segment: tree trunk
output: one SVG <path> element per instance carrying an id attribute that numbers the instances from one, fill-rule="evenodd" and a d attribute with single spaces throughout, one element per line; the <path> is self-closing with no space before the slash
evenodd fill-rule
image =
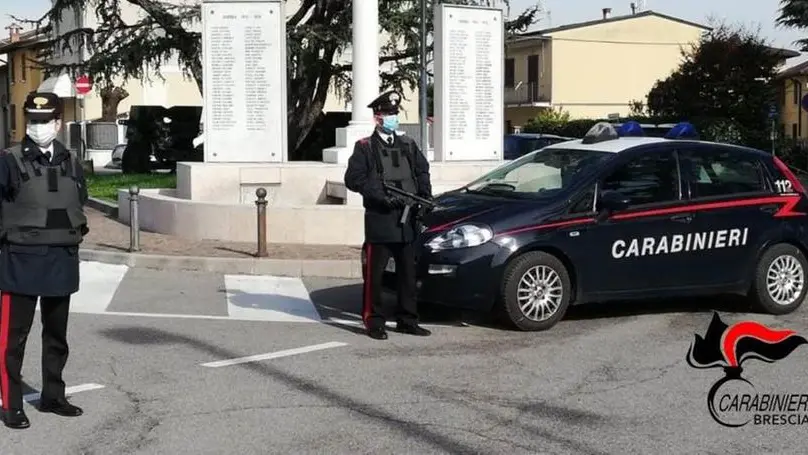
<path id="1" fill-rule="evenodd" d="M 102 103 L 102 115 L 100 121 L 105 122 L 117 122 L 118 108 L 121 101 L 127 98 L 129 94 L 126 90 L 120 87 L 110 86 L 103 87 L 100 92 Z"/>

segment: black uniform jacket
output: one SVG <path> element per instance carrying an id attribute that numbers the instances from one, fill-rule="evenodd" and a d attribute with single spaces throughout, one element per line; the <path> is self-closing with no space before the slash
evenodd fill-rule
<path id="1" fill-rule="evenodd" d="M 360 193 L 363 197 L 363 205 L 366 209 L 365 220 L 365 241 L 372 243 L 393 243 L 412 240 L 402 237 L 402 231 L 398 222 L 401 214 L 401 210 L 391 210 L 386 207 L 383 202 L 387 194 L 382 185 L 382 167 L 378 151 L 374 151 L 369 137 L 356 142 L 353 153 L 349 159 L 344 181 L 348 190 Z M 432 194 L 428 161 L 422 153 L 414 140 L 407 136 L 397 136 L 395 140 L 401 144 L 402 150 L 411 166 L 417 190 L 417 194 L 422 197 L 431 198 Z"/>
<path id="2" fill-rule="evenodd" d="M 65 296 L 77 292 L 79 288 L 79 262 L 78 247 L 50 246 L 32 246 L 10 245 L 3 241 L 0 245 L 0 290 L 13 293 L 43 296 Z M 10 154 L 3 152 L 0 156 L 0 204 L 15 197 L 21 180 L 16 163 Z M 47 165 L 47 159 L 38 146 L 27 137 L 21 143 L 24 156 L 40 160 L 43 165 Z M 69 158 L 69 153 L 63 145 L 54 140 L 52 163 L 56 165 Z M 77 165 L 76 172 L 82 204 L 86 203 L 88 197 L 85 178 L 82 167 Z M 85 227 L 84 234 L 89 231 Z"/>

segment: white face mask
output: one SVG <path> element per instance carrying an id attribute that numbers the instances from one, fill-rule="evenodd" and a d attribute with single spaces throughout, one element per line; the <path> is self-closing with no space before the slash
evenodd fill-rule
<path id="1" fill-rule="evenodd" d="M 26 133 L 37 145 L 44 148 L 49 146 L 55 139 L 57 135 L 57 129 L 56 120 L 52 120 L 47 123 L 34 123 L 28 124 Z"/>

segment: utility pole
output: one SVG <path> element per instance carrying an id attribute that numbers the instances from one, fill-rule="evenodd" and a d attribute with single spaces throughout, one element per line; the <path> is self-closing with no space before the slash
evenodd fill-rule
<path id="1" fill-rule="evenodd" d="M 419 119 L 421 139 L 421 150 L 425 157 L 428 156 L 429 143 L 427 118 L 428 116 L 427 79 L 427 0 L 420 0 L 420 11 L 421 15 L 420 22 L 420 73 L 419 96 L 420 105 L 419 112 Z"/>

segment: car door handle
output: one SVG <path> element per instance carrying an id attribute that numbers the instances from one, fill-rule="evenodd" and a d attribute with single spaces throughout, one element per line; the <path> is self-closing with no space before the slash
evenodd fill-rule
<path id="1" fill-rule="evenodd" d="M 693 219 L 693 215 L 689 214 L 684 214 L 686 215 L 676 215 L 671 217 L 671 220 L 674 221 L 684 223 L 690 223 Z"/>
<path id="2" fill-rule="evenodd" d="M 760 208 L 761 211 L 768 213 L 773 214 L 778 211 L 780 207 L 772 205 L 768 205 Z"/>

